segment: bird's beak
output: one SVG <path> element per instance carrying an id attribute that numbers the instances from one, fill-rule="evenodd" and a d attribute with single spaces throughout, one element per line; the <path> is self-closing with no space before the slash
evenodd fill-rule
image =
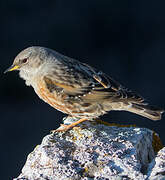
<path id="1" fill-rule="evenodd" d="M 4 71 L 4 73 L 8 73 L 7 72 L 16 70 L 21 66 L 15 65 L 14 64 L 12 65 L 7 69 Z"/>

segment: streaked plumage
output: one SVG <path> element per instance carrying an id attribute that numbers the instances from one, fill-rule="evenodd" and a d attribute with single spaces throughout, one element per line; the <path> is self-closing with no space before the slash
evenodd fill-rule
<path id="1" fill-rule="evenodd" d="M 106 74 L 86 64 L 80 62 L 71 58 L 65 56 L 50 49 L 42 47 L 29 47 L 21 52 L 15 59 L 12 67 L 17 66 L 20 71 L 20 76 L 25 80 L 27 85 L 31 85 L 34 89 L 38 96 L 53 107 L 73 117 L 91 119 L 96 118 L 112 110 L 123 110 L 132 112 L 146 117 L 153 120 L 157 120 L 161 119 L 162 110 L 158 108 L 152 107 L 145 103 L 143 98 L 136 93 L 129 90 L 125 88 Z"/>

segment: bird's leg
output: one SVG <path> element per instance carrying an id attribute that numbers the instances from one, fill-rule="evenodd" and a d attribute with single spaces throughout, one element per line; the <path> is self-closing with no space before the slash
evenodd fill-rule
<path id="1" fill-rule="evenodd" d="M 64 124 L 61 124 L 61 125 L 58 129 L 50 131 L 52 132 L 50 133 L 59 132 L 64 132 L 72 128 L 80 123 L 84 122 L 85 121 L 89 119 L 87 118 L 83 118 L 79 119 L 79 120 L 68 125 Z"/>

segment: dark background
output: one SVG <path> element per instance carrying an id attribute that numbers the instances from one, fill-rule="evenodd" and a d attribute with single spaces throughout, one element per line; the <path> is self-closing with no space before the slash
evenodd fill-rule
<path id="1" fill-rule="evenodd" d="M 152 104 L 165 108 L 165 85 L 164 81 L 165 51 L 165 1 L 143 0 L 79 0 L 51 0 L 47 1 L 31 0 L 26 1 L 16 0 L 2 0 L 0 3 L 0 40 L 0 102 L 1 124 L 0 128 L 1 142 L 1 179 L 10 179 L 19 175 L 28 155 L 49 131 L 58 127 L 64 114 L 57 111 L 39 99 L 31 87 L 26 87 L 24 81 L 19 78 L 17 72 L 12 72 L 4 75 L 3 72 L 12 62 L 15 56 L 23 49 L 29 46 L 36 45 L 43 46 L 51 48 L 68 56 L 78 59 L 83 62 L 87 63 L 105 72 L 120 82 L 125 86 L 138 92 L 148 100 Z M 164 130 L 165 124 L 165 117 L 160 121 L 155 122 L 131 113 L 123 112 L 111 112 L 102 118 L 110 122 L 115 122 L 123 124 L 135 124 L 140 127 L 145 127 L 155 130 L 160 136 L 165 145 L 165 134 Z"/>

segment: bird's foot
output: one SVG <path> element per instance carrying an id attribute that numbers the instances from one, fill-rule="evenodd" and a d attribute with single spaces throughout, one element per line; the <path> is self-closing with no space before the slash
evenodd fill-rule
<path id="1" fill-rule="evenodd" d="M 62 132 L 64 132 L 72 128 L 80 123 L 85 121 L 89 119 L 85 118 L 81 118 L 83 119 L 80 119 L 77 121 L 67 125 L 68 124 L 61 124 L 59 128 L 55 130 L 52 130 L 51 133 Z"/>
<path id="2" fill-rule="evenodd" d="M 70 127 L 70 125 L 61 124 L 60 127 L 54 130 L 51 130 L 51 133 L 62 132 L 64 132 L 70 129 L 71 128 L 73 127 Z"/>

